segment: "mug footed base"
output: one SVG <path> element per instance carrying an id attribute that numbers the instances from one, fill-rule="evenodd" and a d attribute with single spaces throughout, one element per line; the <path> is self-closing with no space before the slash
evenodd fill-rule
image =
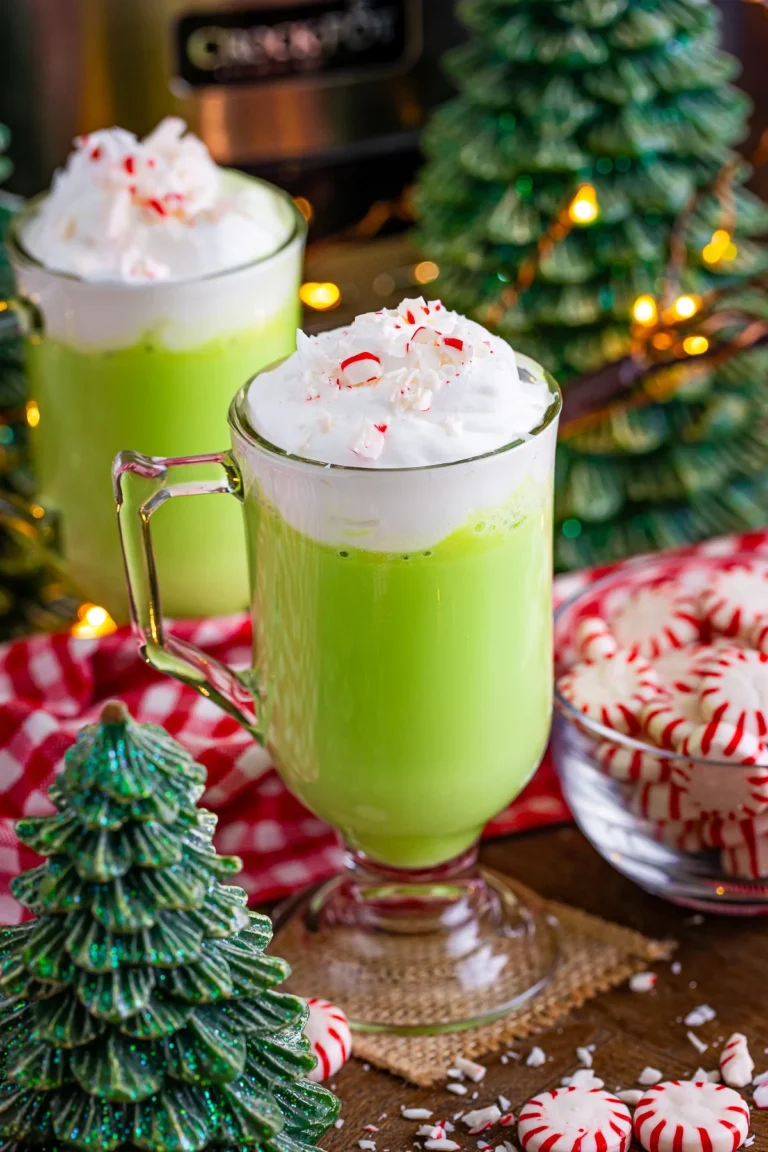
<path id="1" fill-rule="evenodd" d="M 544 908 L 523 900 L 513 883 L 478 866 L 474 849 L 458 859 L 434 869 L 408 872 L 382 867 L 359 855 L 348 854 L 346 872 L 297 896 L 276 909 L 273 951 L 290 962 L 292 974 L 284 988 L 300 995 L 325 997 L 344 1009 L 353 1028 L 361 1031 L 424 1034 L 455 1031 L 495 1021 L 532 998 L 549 982 L 557 966 L 559 949 L 557 922 Z"/>

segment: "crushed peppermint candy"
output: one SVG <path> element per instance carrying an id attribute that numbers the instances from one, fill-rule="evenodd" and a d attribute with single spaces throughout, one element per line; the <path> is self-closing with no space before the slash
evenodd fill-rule
<path id="1" fill-rule="evenodd" d="M 704 1004 L 691 1011 L 684 1019 L 685 1025 L 689 1027 L 697 1027 L 708 1023 L 716 1018 L 716 1012 L 708 1005 Z"/>
<path id="2" fill-rule="evenodd" d="M 456 1082 L 445 1085 L 447 1090 L 457 1095 L 466 1095 L 468 1090 L 463 1084 Z"/>
<path id="3" fill-rule="evenodd" d="M 458 1057 L 454 1062 L 457 1069 L 466 1075 L 469 1079 L 475 1083 L 481 1082 L 486 1074 L 487 1068 L 483 1065 L 463 1057 Z"/>
<path id="4" fill-rule="evenodd" d="M 537 1046 L 534 1046 L 529 1053 L 525 1061 L 526 1065 L 529 1067 L 540 1067 L 546 1063 L 547 1057 L 543 1049 Z"/>
<path id="5" fill-rule="evenodd" d="M 644 1086 L 652 1086 L 659 1083 L 663 1080 L 663 1073 L 659 1070 L 650 1066 L 646 1066 L 641 1072 L 637 1078 L 637 1083 Z"/>
<path id="6" fill-rule="evenodd" d="M 759 1085 L 754 1089 L 753 1098 L 755 1107 L 760 1110 L 768 1109 L 768 1083 Z"/>
<path id="7" fill-rule="evenodd" d="M 698 1037 L 696 1034 L 689 1030 L 686 1034 L 687 1038 L 696 1050 L 701 1054 L 708 1050 L 709 1045 Z"/>
<path id="8" fill-rule="evenodd" d="M 504 1095 L 500 1095 L 497 1099 L 498 1106 L 503 1113 L 505 1113 L 509 1111 L 511 1107 L 511 1102 Z"/>
<path id="9" fill-rule="evenodd" d="M 617 1091 L 616 1095 L 621 1101 L 631 1107 L 636 1106 L 646 1093 L 639 1089 L 629 1089 L 625 1090 Z"/>
<path id="10" fill-rule="evenodd" d="M 596 1075 L 591 1068 L 580 1068 L 571 1075 L 561 1078 L 561 1087 L 585 1088 L 588 1090 L 603 1089 L 605 1082 Z"/>
<path id="11" fill-rule="evenodd" d="M 698 1068 L 691 1078 L 692 1082 L 700 1082 L 719 1083 L 721 1079 L 721 1074 L 719 1070 L 707 1071 L 702 1068 Z"/>
<path id="12" fill-rule="evenodd" d="M 582 1046 L 576 1048 L 576 1056 L 580 1063 L 586 1068 L 591 1068 L 593 1063 L 593 1049 L 590 1047 L 580 1047 Z"/>
<path id="13" fill-rule="evenodd" d="M 495 1105 L 491 1105 L 484 1108 L 479 1109 L 466 1113 L 462 1118 L 462 1123 L 468 1127 L 471 1135 L 479 1134 L 487 1130 L 499 1121 L 501 1114 L 500 1109 Z"/>
<path id="14" fill-rule="evenodd" d="M 340 1130 L 344 1125 L 346 1121 L 342 1118 L 338 1118 L 333 1125 L 335 1129 Z"/>
<path id="15" fill-rule="evenodd" d="M 427 1120 L 433 1115 L 432 1111 L 425 1108 L 409 1108 L 403 1107 L 401 1110 L 401 1114 L 403 1118 L 411 1120 Z"/>
<path id="16" fill-rule="evenodd" d="M 363 1152 L 375 1152 L 376 1148 L 376 1142 L 371 1140 L 366 1139 L 362 1139 L 357 1142 L 359 1148 L 363 1150 Z"/>
<path id="17" fill-rule="evenodd" d="M 248 395 L 251 419 L 260 433 L 287 452 L 337 465 L 394 468 L 432 465 L 472 458 L 529 436 L 541 424 L 554 398 L 543 374 L 532 362 L 520 360 L 503 339 L 434 301 L 405 300 L 396 308 L 359 315 L 350 326 L 314 336 L 297 333 L 297 353 L 254 380 Z M 384 441 L 371 436 L 371 429 L 383 429 Z"/>
<path id="18" fill-rule="evenodd" d="M 630 991 L 638 993 L 645 993 L 650 991 L 656 986 L 657 980 L 656 974 L 652 972 L 642 972 L 634 974 L 630 978 L 629 983 Z"/>
<path id="19" fill-rule="evenodd" d="M 427 1139 L 424 1143 L 424 1148 L 432 1150 L 442 1150 L 442 1152 L 455 1152 L 460 1148 L 459 1144 L 446 1138 L 440 1139 Z"/>

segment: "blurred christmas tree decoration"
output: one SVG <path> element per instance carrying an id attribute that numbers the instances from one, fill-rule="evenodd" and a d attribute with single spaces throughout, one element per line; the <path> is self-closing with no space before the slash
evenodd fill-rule
<path id="1" fill-rule="evenodd" d="M 34 480 L 29 466 L 28 431 L 40 417 L 34 400 L 28 400 L 18 317 L 13 298 L 15 287 L 4 241 L 10 222 L 23 203 L 18 198 L 0 190 L 0 639 L 15 637 L 31 631 L 60 629 L 69 625 L 75 613 L 79 597 L 70 586 L 54 550 L 53 531 L 40 504 L 36 502 Z M 9 141 L 7 130 L 0 123 L 0 184 L 9 176 L 12 166 L 5 153 Z"/>
<path id="2" fill-rule="evenodd" d="M 768 305 L 764 290 L 768 251 L 756 239 L 768 230 L 768 208 L 743 187 L 751 169 L 732 150 L 746 136 L 749 101 L 731 85 L 739 64 L 718 49 L 717 12 L 711 0 L 459 0 L 458 11 L 471 39 L 445 59 L 460 96 L 437 111 L 423 138 L 427 160 L 416 195 L 423 255 L 441 268 L 429 291 L 498 331 L 519 349 L 544 363 L 574 395 L 566 411 L 558 465 L 557 564 L 570 567 L 764 524 L 768 516 L 768 350 L 761 346 Z M 754 161 L 765 162 L 768 133 Z"/>

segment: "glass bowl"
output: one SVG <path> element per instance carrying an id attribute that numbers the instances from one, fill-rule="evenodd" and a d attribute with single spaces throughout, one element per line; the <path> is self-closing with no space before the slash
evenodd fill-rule
<path id="1" fill-rule="evenodd" d="M 657 747 L 642 734 L 635 738 L 621 734 L 585 716 L 572 706 L 556 688 L 552 747 L 554 760 L 566 799 L 581 830 L 606 861 L 645 890 L 691 909 L 737 915 L 768 914 L 768 799 L 764 812 L 755 812 L 755 801 L 742 798 L 753 793 L 756 768 L 699 759 Z M 654 557 L 626 564 L 567 600 L 555 615 L 555 646 L 558 677 L 578 660 L 573 639 L 576 623 L 586 616 L 609 617 L 633 590 L 673 579 L 694 596 L 706 588 L 713 572 L 748 562 L 768 566 L 768 558 L 754 553 L 725 552 L 718 554 Z M 700 642 L 720 648 L 730 645 L 745 647 L 744 641 L 717 636 L 705 628 Z M 768 797 L 768 764 L 756 771 L 762 780 Z M 667 787 L 648 786 L 655 776 Z M 641 773 L 641 780 L 615 778 Z"/>

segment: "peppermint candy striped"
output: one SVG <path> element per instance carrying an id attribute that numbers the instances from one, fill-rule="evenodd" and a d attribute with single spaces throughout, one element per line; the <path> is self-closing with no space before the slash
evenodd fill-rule
<path id="1" fill-rule="evenodd" d="M 694 819 L 698 816 L 698 812 L 686 792 L 671 782 L 646 784 L 639 786 L 630 801 L 630 807 L 633 812 L 647 819 L 666 822 L 673 821 L 686 821 Z"/>
<path id="2" fill-rule="evenodd" d="M 592 661 L 614 655 L 618 648 L 618 644 L 608 624 L 600 617 L 594 616 L 582 618 L 577 624 L 574 633 L 576 648 L 581 659 Z"/>
<path id="3" fill-rule="evenodd" d="M 634 749 L 606 741 L 599 746 L 596 753 L 596 759 L 601 771 L 612 778 L 624 782 L 639 782 L 654 783 L 668 781 L 671 776 L 671 766 L 670 762 L 643 749 Z"/>
<path id="4" fill-rule="evenodd" d="M 710 662 L 702 673 L 699 700 L 701 710 L 704 718 L 727 722 L 739 728 L 745 728 L 761 737 L 768 735 L 768 655 L 752 650 L 734 650 L 726 652 Z"/>
<path id="5" fill-rule="evenodd" d="M 632 1137 L 632 1123 L 628 1108 L 615 1096 L 601 1089 L 590 1089 L 568 1086 L 541 1093 L 524 1104 L 518 1119 L 518 1138 L 524 1152 L 628 1152 Z"/>
<path id="6" fill-rule="evenodd" d="M 768 653 L 768 616 L 760 616 L 750 632 L 750 643 L 753 648 L 762 653 Z"/>
<path id="7" fill-rule="evenodd" d="M 745 819 L 727 820 L 718 816 L 704 817 L 701 821 L 701 832 L 706 847 L 720 849 L 737 847 L 749 842 L 758 836 L 768 835 L 768 812 L 752 819 Z"/>
<path id="8" fill-rule="evenodd" d="M 635 1135 L 647 1152 L 735 1152 L 748 1137 L 750 1121 L 747 1105 L 739 1093 L 721 1084 L 699 1081 L 676 1081 L 662 1082 L 651 1087 L 637 1106 L 634 1117 Z"/>
<path id="9" fill-rule="evenodd" d="M 747 636 L 762 615 L 768 616 L 768 565 L 756 562 L 736 564 L 728 568 L 710 573 L 708 587 L 699 595 L 699 606 L 703 614 L 716 631 L 730 637 Z"/>
<path id="10" fill-rule="evenodd" d="M 701 723 L 697 688 L 692 685 L 688 686 L 679 680 L 672 689 L 666 690 L 664 694 L 648 703 L 642 710 L 641 719 L 643 729 L 658 747 L 668 750 L 677 750 Z"/>
<path id="11" fill-rule="evenodd" d="M 677 762 L 672 769 L 672 783 L 684 791 L 697 811 L 703 816 L 718 816 L 727 820 L 741 820 L 768 812 L 768 758 L 760 742 L 751 734 L 734 728 L 730 725 L 712 722 L 698 729 L 684 742 L 683 750 L 686 755 L 707 757 L 717 761 L 733 761 L 733 767 L 716 764 L 711 765 L 686 761 Z"/>
<path id="12" fill-rule="evenodd" d="M 652 587 L 642 587 L 635 590 L 616 614 L 609 619 L 611 629 L 620 647 L 647 659 L 656 659 L 671 649 L 683 648 L 700 638 L 701 625 L 698 606 L 695 600 L 681 592 L 679 585 L 670 582 Z"/>
<path id="13" fill-rule="evenodd" d="M 662 843 L 677 850 L 689 853 L 698 853 L 704 850 L 707 846 L 702 836 L 701 825 L 698 820 L 689 820 L 687 821 L 662 821 L 657 825 L 656 838 Z"/>
<path id="14" fill-rule="evenodd" d="M 316 1066 L 307 1078 L 317 1082 L 325 1080 L 339 1071 L 351 1054 L 352 1048 L 351 1030 L 345 1014 L 337 1007 L 329 1001 L 316 998 L 311 998 L 306 1001 L 309 1008 L 309 1016 L 304 1032 L 317 1059 Z"/>
<path id="15" fill-rule="evenodd" d="M 721 853 L 721 865 L 726 875 L 735 878 L 758 880 L 768 876 L 768 835 L 758 835 L 748 832 L 743 843 L 724 849 Z"/>
<path id="16" fill-rule="evenodd" d="M 593 720 L 622 733 L 636 735 L 641 730 L 640 715 L 644 704 L 659 694 L 660 684 L 650 664 L 637 656 L 620 649 L 612 656 L 595 661 L 576 664 L 571 670 L 559 678 L 557 686 L 563 697 L 576 709 Z"/>
<path id="17" fill-rule="evenodd" d="M 728 1040 L 722 1050 L 719 1063 L 723 1080 L 728 1085 L 734 1088 L 742 1088 L 751 1084 L 755 1066 L 749 1052 L 747 1036 L 740 1033 L 734 1033 Z"/>

